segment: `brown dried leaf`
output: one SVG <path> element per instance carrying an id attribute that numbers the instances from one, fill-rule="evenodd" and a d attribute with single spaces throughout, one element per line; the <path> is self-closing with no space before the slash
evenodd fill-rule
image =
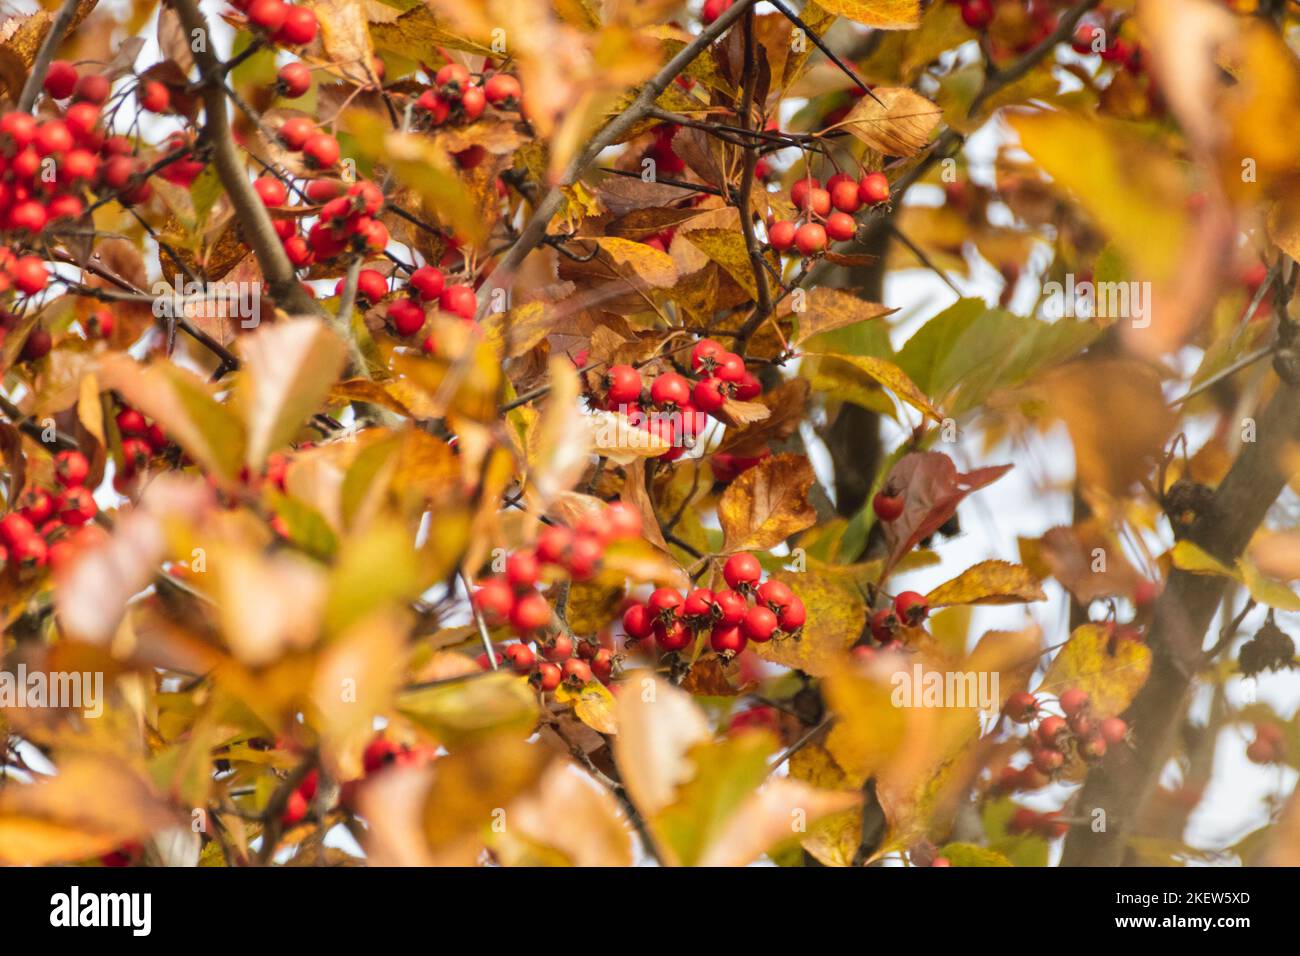
<path id="1" fill-rule="evenodd" d="M 805 457 L 792 454 L 782 454 L 768 458 L 746 471 L 727 488 L 718 504 L 718 515 L 724 536 L 723 551 L 766 550 L 816 523 L 816 512 L 808 502 L 808 493 L 816 479 L 811 465 Z"/>

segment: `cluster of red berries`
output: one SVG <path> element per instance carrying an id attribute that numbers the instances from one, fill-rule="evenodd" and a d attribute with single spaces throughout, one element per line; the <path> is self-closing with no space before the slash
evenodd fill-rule
<path id="1" fill-rule="evenodd" d="M 1135 75 L 1139 75 L 1144 71 L 1145 57 L 1141 45 L 1118 36 L 1115 30 L 1108 36 L 1105 28 L 1101 25 L 1086 22 L 1078 24 L 1071 42 L 1072 49 L 1082 55 L 1090 55 L 1097 51 L 1104 62 L 1110 63 Z"/>
<path id="2" fill-rule="evenodd" d="M 678 459 L 708 423 L 706 417 L 722 411 L 728 400 L 749 401 L 761 394 L 763 388 L 757 377 L 747 370 L 744 359 L 711 339 L 705 338 L 697 342 L 690 354 L 690 366 L 697 377 L 693 380 L 673 370 L 658 374 L 646 389 L 640 370 L 630 365 L 619 364 L 610 367 L 604 376 L 605 408 L 622 410 L 630 419 L 641 421 L 642 425 L 672 446 L 659 457 L 667 461 Z M 641 413 L 647 406 L 661 414 L 647 416 Z"/>
<path id="3" fill-rule="evenodd" d="M 1128 726 L 1122 718 L 1112 717 L 1097 721 L 1091 713 L 1089 694 L 1078 688 L 1069 688 L 1059 696 L 1059 706 L 1064 716 L 1043 713 L 1038 699 L 1028 692 L 1017 692 L 1009 697 L 1004 707 L 1004 714 L 1013 722 L 1026 725 L 1038 723 L 1027 739 L 1031 762 L 1022 769 L 1005 767 L 997 783 L 997 788 L 1002 792 L 1038 789 L 1047 785 L 1074 755 L 1089 763 L 1098 761 L 1106 754 L 1108 747 L 1119 745 L 1128 739 Z"/>
<path id="4" fill-rule="evenodd" d="M 384 195 L 376 184 L 365 179 L 349 186 L 338 180 L 325 178 L 312 180 L 304 186 L 303 194 L 313 206 L 288 207 L 288 186 L 274 175 L 265 175 L 254 182 L 254 188 L 262 202 L 272 211 L 274 228 L 292 265 L 297 269 L 305 269 L 317 262 L 330 262 L 346 252 L 380 254 L 387 248 L 389 240 L 388 228 L 376 217 L 384 203 Z M 333 136 L 316 130 L 314 124 L 304 117 L 292 117 L 281 126 L 278 137 L 290 148 L 316 158 L 308 164 L 320 169 L 332 168 L 339 158 L 338 142 Z M 299 233 L 298 220 L 309 213 L 318 216 L 305 237 Z"/>
<path id="5" fill-rule="evenodd" d="M 477 307 L 476 295 L 472 286 L 465 284 L 447 284 L 445 273 L 436 267 L 426 264 L 418 268 L 408 277 L 405 288 L 406 295 L 387 303 L 387 319 L 395 334 L 401 337 L 408 337 L 418 332 L 426 324 L 426 306 L 436 303 L 440 310 L 468 321 L 473 320 Z M 428 353 L 434 351 L 434 339 L 428 336 L 422 344 L 423 350 Z M 372 270 L 362 270 L 372 275 L 368 282 L 377 290 L 379 286 L 372 277 L 380 275 Z M 361 283 L 357 289 L 361 293 Z"/>
<path id="6" fill-rule="evenodd" d="M 479 78 L 481 82 L 475 83 L 475 76 L 461 63 L 450 62 L 433 72 L 426 67 L 426 72 L 432 74 L 432 85 L 420 93 L 415 104 L 430 126 L 440 126 L 449 121 L 472 122 L 482 116 L 488 105 L 500 110 L 519 110 L 522 93 L 521 85 L 513 75 L 499 72 L 483 73 Z"/>
<path id="7" fill-rule="evenodd" d="M 1286 755 L 1286 742 L 1281 728 L 1277 724 L 1266 722 L 1257 722 L 1254 726 L 1255 738 L 1248 746 L 1246 752 L 1248 759 L 1254 763 L 1263 765 L 1281 762 Z"/>
<path id="8" fill-rule="evenodd" d="M 157 422 L 151 422 L 138 410 L 124 405 L 114 418 L 121 440 L 121 457 L 113 481 L 113 487 L 120 494 L 129 495 L 137 477 L 145 471 L 154 458 L 164 453 L 171 443 Z"/>
<path id="9" fill-rule="evenodd" d="M 535 547 L 516 550 L 506 559 L 503 575 L 482 579 L 473 596 L 473 605 L 491 627 L 509 626 L 521 640 L 494 652 L 498 666 L 507 662 L 517 673 L 526 674 L 543 691 L 554 690 L 563 679 L 581 685 L 596 677 L 606 681 L 613 671 L 613 654 L 589 641 L 576 642 L 571 635 L 551 629 L 553 617 L 549 602 L 537 588 L 543 578 L 564 575 L 574 581 L 588 581 L 598 573 L 607 547 L 613 542 L 638 538 L 642 531 L 641 514 L 623 502 L 611 503 L 598 513 L 586 515 L 573 528 L 560 524 L 548 524 L 539 535 Z M 479 657 L 479 665 L 487 669 L 492 666 L 485 653 Z M 536 639 L 536 652 L 529 644 Z"/>
<path id="10" fill-rule="evenodd" d="M 798 635 L 806 620 L 806 609 L 801 599 L 783 582 L 773 579 L 760 583 L 762 569 L 757 557 L 741 551 L 730 556 L 723 566 L 723 577 L 729 588 L 715 592 L 707 588 L 697 588 L 685 594 L 666 587 L 655 590 L 644 604 L 638 603 L 627 608 L 622 621 L 624 630 L 631 642 L 653 642 L 664 653 L 681 651 L 693 645 L 700 634 L 709 630 L 711 649 L 728 660 L 744 650 L 749 641 L 764 643 L 779 637 Z"/>
<path id="11" fill-rule="evenodd" d="M 231 0 L 232 6 L 244 12 L 251 27 L 275 44 L 284 47 L 300 47 L 311 43 L 316 37 L 319 26 L 316 14 L 311 8 L 286 3 L 281 0 Z"/>
<path id="12" fill-rule="evenodd" d="M 426 764 L 437 757 L 436 748 L 428 745 L 413 747 L 399 744 L 379 735 L 367 745 L 361 757 L 365 778 L 369 778 L 381 772 L 390 765 L 405 766 L 418 766 Z M 319 770 L 312 769 L 288 798 L 281 819 L 284 826 L 292 826 L 307 817 L 319 786 Z M 340 796 L 341 803 L 352 806 L 357 781 L 349 781 L 343 785 Z"/>
<path id="13" fill-rule="evenodd" d="M 819 180 L 808 175 L 795 182 L 790 191 L 791 201 L 802 214 L 803 222 L 799 224 L 786 220 L 775 220 L 768 223 L 768 244 L 778 252 L 785 252 L 793 247 L 806 258 L 825 251 L 829 241 L 846 241 L 853 238 L 858 227 L 853 215 L 863 207 L 885 204 L 890 198 L 890 187 L 888 179 L 883 172 L 870 172 L 857 179 L 846 173 L 837 173 L 828 179 L 824 188 Z"/>
<path id="14" fill-rule="evenodd" d="M 1008 832 L 1016 835 L 1035 834 L 1045 839 L 1051 839 L 1063 837 L 1068 833 L 1070 824 L 1061 818 L 1063 815 L 1062 811 L 1038 812 L 1026 807 L 1017 807 L 1007 824 Z"/>
<path id="15" fill-rule="evenodd" d="M 81 452 L 74 450 L 58 452 L 54 460 L 56 487 L 48 489 L 30 485 L 17 499 L 16 508 L 0 519 L 0 567 L 13 562 L 21 575 L 33 574 L 48 565 L 55 568 L 61 567 L 79 550 L 93 541 L 102 539 L 103 532 L 92 526 L 83 528 L 97 515 L 98 509 L 91 490 L 84 485 L 90 474 L 90 464 Z"/>
<path id="16" fill-rule="evenodd" d="M 890 604 L 874 612 L 870 619 L 870 634 L 883 650 L 893 650 L 899 647 L 903 629 L 918 627 L 929 615 L 929 606 L 924 596 L 914 591 L 903 591 L 896 595 Z M 862 645 L 854 649 L 859 658 L 870 659 L 874 656 L 872 645 Z"/>

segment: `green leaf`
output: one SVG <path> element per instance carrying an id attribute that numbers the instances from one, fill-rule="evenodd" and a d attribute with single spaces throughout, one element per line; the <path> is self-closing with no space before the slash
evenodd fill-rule
<path id="1" fill-rule="evenodd" d="M 938 854 L 948 859 L 953 867 L 1009 867 L 1013 865 L 1005 855 L 995 850 L 967 843 L 950 843 L 939 849 Z"/>

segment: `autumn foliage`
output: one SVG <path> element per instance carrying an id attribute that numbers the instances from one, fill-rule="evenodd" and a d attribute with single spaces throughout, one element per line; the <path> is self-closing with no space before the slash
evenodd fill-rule
<path id="1" fill-rule="evenodd" d="M 1299 75 L 1292 10 L 1207 0 L 893 0 L 557 2 L 546 0 L 235 0 L 225 3 L 70 1 L 6 20 L 0 38 L 0 445 L 4 499 L 0 527 L 0 863 L 106 865 L 560 865 L 1005 866 L 1300 862 L 1296 648 L 1300 383 L 1292 302 L 1300 250 Z M 1231 818 L 1198 830 L 1197 809 Z"/>

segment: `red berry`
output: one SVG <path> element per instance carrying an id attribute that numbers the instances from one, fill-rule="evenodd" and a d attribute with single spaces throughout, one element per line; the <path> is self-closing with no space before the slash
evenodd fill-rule
<path id="1" fill-rule="evenodd" d="M 483 90 L 479 87 L 470 86 L 462 92 L 460 100 L 460 109 L 463 116 L 466 120 L 472 122 L 483 114 L 486 106 L 486 98 Z M 477 161 L 471 164 L 462 161 L 462 165 L 468 168 L 478 165 Z M 479 152 L 475 154 L 481 160 L 483 153 Z"/>
<path id="2" fill-rule="evenodd" d="M 1123 719 L 1116 717 L 1111 717 L 1101 721 L 1098 729 L 1103 739 L 1110 745 L 1118 745 L 1127 738 L 1128 728 L 1126 723 Z"/>
<path id="3" fill-rule="evenodd" d="M 674 620 L 667 622 L 661 619 L 654 622 L 653 629 L 658 647 L 665 652 L 674 652 L 682 650 L 690 644 L 692 639 L 692 631 L 680 620 Z"/>
<path id="4" fill-rule="evenodd" d="M 28 518 L 17 512 L 11 512 L 0 519 L 0 541 L 12 552 L 20 542 L 36 535 L 35 529 L 32 523 Z"/>
<path id="5" fill-rule="evenodd" d="M 728 657 L 733 656 L 743 651 L 749 640 L 748 632 L 739 627 L 732 625 L 720 625 L 713 628 L 710 638 L 710 647 L 719 654 Z"/>
<path id="6" fill-rule="evenodd" d="M 517 103 L 521 95 L 521 88 L 518 80 L 509 74 L 495 73 L 484 82 L 483 89 L 487 102 L 499 108 L 509 107 Z"/>
<path id="7" fill-rule="evenodd" d="M 254 189 L 263 205 L 270 207 L 278 207 L 286 204 L 288 197 L 287 189 L 283 182 L 274 176 L 264 176 L 257 179 L 254 183 Z"/>
<path id="8" fill-rule="evenodd" d="M 856 220 L 849 214 L 842 212 L 835 212 L 826 217 L 825 229 L 828 239 L 836 241 L 848 241 L 856 235 L 857 225 Z"/>
<path id="9" fill-rule="evenodd" d="M 865 205 L 875 205 L 888 201 L 890 194 L 890 187 L 888 179 L 883 172 L 872 172 L 862 177 L 859 183 L 859 197 Z"/>
<path id="10" fill-rule="evenodd" d="M 363 768 L 367 774 L 372 774 L 377 772 L 393 762 L 400 750 L 397 744 L 384 738 L 377 738 L 368 745 L 362 755 Z"/>
<path id="11" fill-rule="evenodd" d="M 414 289 L 423 301 L 432 301 L 439 298 L 445 287 L 445 277 L 441 270 L 427 265 L 416 270 L 409 278 L 409 284 Z"/>
<path id="12" fill-rule="evenodd" d="M 56 502 L 56 511 L 60 520 L 66 525 L 79 526 L 91 520 L 98 513 L 98 507 L 90 491 L 82 486 L 73 486 L 65 489 Z"/>
<path id="13" fill-rule="evenodd" d="M 689 382 L 682 376 L 674 372 L 667 372 L 656 377 L 651 386 L 651 400 L 657 405 L 663 406 L 668 405 L 679 406 L 689 403 L 691 396 L 691 388 Z"/>
<path id="14" fill-rule="evenodd" d="M 700 19 L 703 24 L 707 25 L 712 23 L 728 9 L 733 5 L 734 0 L 706 0 L 701 9 Z"/>
<path id="15" fill-rule="evenodd" d="M 561 669 L 555 664 L 543 661 L 538 664 L 536 670 L 530 677 L 530 682 L 542 692 L 554 691 L 562 682 L 563 676 Z"/>
<path id="16" fill-rule="evenodd" d="M 16 260 L 9 268 L 9 274 L 18 290 L 27 295 L 33 295 L 41 291 L 46 287 L 48 280 L 48 274 L 43 261 L 35 256 L 23 256 Z"/>
<path id="17" fill-rule="evenodd" d="M 405 337 L 415 334 L 424 325 L 425 319 L 424 310 L 417 304 L 408 299 L 398 299 L 388 304 L 387 315 L 395 330 L 398 335 Z"/>
<path id="18" fill-rule="evenodd" d="M 39 488 L 28 488 L 18 499 L 18 513 L 34 525 L 42 524 L 50 518 L 53 512 L 53 500 L 47 492 Z"/>
<path id="19" fill-rule="evenodd" d="M 367 269 L 361 269 L 358 275 L 357 287 L 356 291 L 359 298 L 364 301 L 373 303 L 382 300 L 388 292 L 388 285 L 386 277 L 377 270 Z M 336 293 L 341 295 L 342 290 L 336 288 Z"/>
<path id="20" fill-rule="evenodd" d="M 170 94 L 166 86 L 159 82 L 150 80 L 143 83 L 141 87 L 137 89 L 137 97 L 142 108 L 152 113 L 163 113 L 170 107 Z"/>
<path id="21" fill-rule="evenodd" d="M 758 605 L 748 609 L 742 622 L 741 626 L 746 637 L 751 640 L 758 642 L 765 642 L 770 640 L 778 625 L 777 615 L 770 609 L 762 605 Z"/>
<path id="22" fill-rule="evenodd" d="M 1089 701 L 1089 695 L 1080 688 L 1070 688 L 1060 694 L 1059 701 L 1062 710 L 1068 716 L 1073 716 L 1082 712 L 1087 708 Z"/>
<path id="23" fill-rule="evenodd" d="M 62 487 L 81 486 L 89 475 L 89 463 L 84 454 L 76 450 L 67 450 L 59 452 L 55 457 L 54 462 L 56 480 Z"/>
<path id="24" fill-rule="evenodd" d="M 273 33 L 283 25 L 287 16 L 289 8 L 282 0 L 253 0 L 246 11 L 250 23 L 268 33 Z"/>
<path id="25" fill-rule="evenodd" d="M 455 91 L 468 86 L 471 80 L 470 72 L 463 64 L 452 62 L 440 67 L 435 76 L 434 81 L 437 86 Z"/>
<path id="26" fill-rule="evenodd" d="M 444 311 L 449 312 L 466 320 L 472 320 L 477 310 L 477 301 L 473 289 L 466 285 L 454 285 L 446 287 L 439 298 L 440 308 Z"/>
<path id="27" fill-rule="evenodd" d="M 590 666 L 587 661 L 576 658 L 572 658 L 565 661 L 561 670 L 562 676 L 565 681 L 583 686 L 593 680 L 593 676 Z"/>
<path id="28" fill-rule="evenodd" d="M 566 554 L 573 540 L 573 533 L 567 527 L 560 525 L 549 525 L 544 528 L 538 537 L 535 550 L 538 560 L 547 564 L 560 565 L 564 563 Z"/>
<path id="29" fill-rule="evenodd" d="M 808 222 L 798 227 L 795 234 L 794 242 L 796 247 L 803 256 L 810 256 L 822 252 L 827 244 L 827 234 L 825 229 L 821 224 Z"/>
<path id="30" fill-rule="evenodd" d="M 788 634 L 798 631 L 806 623 L 806 607 L 801 599 L 796 596 L 789 603 L 778 611 L 778 623 L 782 631 Z"/>
<path id="31" fill-rule="evenodd" d="M 655 590 L 648 599 L 647 605 L 651 612 L 658 617 L 674 617 L 679 613 L 684 603 L 682 595 L 673 588 L 663 587 Z"/>
<path id="32" fill-rule="evenodd" d="M 809 195 L 812 190 L 821 188 L 820 181 L 814 177 L 808 176 L 795 182 L 790 189 L 790 197 L 792 202 L 797 209 L 803 209 L 807 204 Z"/>
<path id="33" fill-rule="evenodd" d="M 796 233 L 796 227 L 794 223 L 787 220 L 781 220 L 773 223 L 768 228 L 768 242 L 773 249 L 779 252 L 784 252 L 794 245 Z"/>
<path id="34" fill-rule="evenodd" d="M 862 201 L 859 195 L 858 183 L 850 177 L 846 176 L 832 186 L 829 183 L 831 204 L 838 210 L 844 213 L 851 214 L 855 213 L 862 207 Z"/>
<path id="35" fill-rule="evenodd" d="M 1061 739 L 1069 734 L 1068 726 L 1063 718 L 1053 715 L 1043 719 L 1038 726 L 1037 733 L 1040 743 L 1045 747 L 1055 747 Z"/>
<path id="36" fill-rule="evenodd" d="M 762 386 L 756 375 L 746 371 L 739 381 L 734 384 L 734 397 L 741 401 L 748 401 L 758 397 L 762 392 Z"/>
<path id="37" fill-rule="evenodd" d="M 318 29 L 318 22 L 315 12 L 307 7 L 291 6 L 287 10 L 281 26 L 274 30 L 273 40 L 280 45 L 297 47 L 311 43 L 315 39 Z"/>
<path id="38" fill-rule="evenodd" d="M 637 370 L 627 365 L 614 365 L 608 369 L 605 380 L 608 391 L 608 401 L 611 406 L 627 405 L 636 401 L 640 396 L 642 389 L 642 380 Z"/>
<path id="39" fill-rule="evenodd" d="M 924 596 L 914 591 L 905 591 L 897 595 L 894 602 L 894 611 L 900 621 L 904 622 L 909 626 L 916 626 L 928 616 L 929 608 Z"/>
<path id="40" fill-rule="evenodd" d="M 614 654 L 608 648 L 600 648 L 590 660 L 590 666 L 594 676 L 603 682 L 609 680 L 613 673 L 614 661 Z"/>
<path id="41" fill-rule="evenodd" d="M 540 563 L 535 552 L 531 550 L 518 550 L 508 557 L 505 566 L 505 576 L 508 583 L 519 592 L 533 588 L 537 583 L 540 571 Z"/>
<path id="42" fill-rule="evenodd" d="M 56 60 L 50 63 L 43 85 L 46 92 L 54 99 L 64 99 L 72 95 L 78 80 L 78 71 L 70 61 Z"/>
<path id="43" fill-rule="evenodd" d="M 724 579 L 731 588 L 741 591 L 755 586 L 761 577 L 762 571 L 761 565 L 755 556 L 746 552 L 738 552 L 729 557 L 724 565 L 723 572 Z"/>
<path id="44" fill-rule="evenodd" d="M 988 27 L 994 16 L 994 9 L 990 0 L 962 0 L 961 7 L 961 16 L 964 23 L 973 30 L 982 30 Z"/>
<path id="45" fill-rule="evenodd" d="M 563 633 L 554 635 L 541 645 L 541 656 L 547 660 L 558 662 L 567 660 L 573 656 L 574 648 L 574 643 L 571 637 Z"/>
<path id="46" fill-rule="evenodd" d="M 337 139 L 331 135 L 321 132 L 310 136 L 303 144 L 302 151 L 308 166 L 317 169 L 325 169 L 332 168 L 338 161 L 340 157 L 340 149 Z"/>
<path id="47" fill-rule="evenodd" d="M 475 592 L 473 599 L 474 606 L 490 624 L 497 625 L 507 620 L 514 604 L 514 596 L 509 586 L 503 579 L 491 578 L 482 582 Z"/>
<path id="48" fill-rule="evenodd" d="M 1033 752 L 1033 765 L 1039 772 L 1049 775 L 1060 769 L 1064 763 L 1064 755 L 1058 750 L 1046 748 L 1039 748 Z"/>
<path id="49" fill-rule="evenodd" d="M 654 615 L 646 605 L 640 604 L 634 604 L 624 612 L 622 620 L 623 629 L 628 636 L 638 641 L 650 636 L 653 631 Z"/>
<path id="50" fill-rule="evenodd" d="M 711 339 L 706 338 L 698 341 L 691 351 L 691 368 L 699 373 L 707 365 L 711 367 L 712 362 L 717 356 L 726 351 L 719 343 Z"/>
<path id="51" fill-rule="evenodd" d="M 696 588 L 687 595 L 683 604 L 681 613 L 684 617 L 694 620 L 707 620 L 712 618 L 714 595 L 710 589 L 704 588 Z"/>
<path id="52" fill-rule="evenodd" d="M 1037 717 L 1038 709 L 1038 703 L 1033 694 L 1022 691 L 1011 694 L 1008 698 L 1004 707 L 1004 711 L 1008 718 L 1018 723 L 1027 724 Z"/>
<path id="53" fill-rule="evenodd" d="M 892 639 L 899 625 L 899 620 L 892 607 L 886 607 L 875 612 L 871 618 L 871 629 L 873 637 L 879 642 L 886 643 Z"/>
<path id="54" fill-rule="evenodd" d="M 526 643 L 514 643 L 505 647 L 503 653 L 505 660 L 509 662 L 514 672 L 523 674 L 531 671 L 536 661 L 536 656 L 531 648 Z"/>
<path id="55" fill-rule="evenodd" d="M 280 94 L 287 98 L 298 98 L 307 92 L 311 84 L 311 69 L 300 61 L 295 61 L 282 66 L 277 75 L 277 88 Z"/>
<path id="56" fill-rule="evenodd" d="M 111 91 L 111 81 L 106 75 L 96 73 L 83 75 L 78 79 L 73 95 L 77 100 L 98 106 L 106 102 Z"/>
<path id="57" fill-rule="evenodd" d="M 715 356 L 713 374 L 719 381 L 732 384 L 740 383 L 747 374 L 743 358 L 732 352 L 720 352 Z"/>
<path id="58" fill-rule="evenodd" d="M 795 595 L 788 585 L 781 581 L 774 579 L 770 579 L 757 588 L 757 600 L 775 611 L 787 606 L 793 602 Z"/>
<path id="59" fill-rule="evenodd" d="M 311 120 L 304 116 L 294 116 L 287 119 L 280 127 L 277 134 L 282 143 L 291 150 L 300 150 L 308 139 L 316 133 L 316 126 Z"/>
<path id="60" fill-rule="evenodd" d="M 509 622 L 517 633 L 525 634 L 546 626 L 551 620 L 551 609 L 545 598 L 539 592 L 530 592 L 518 597 L 514 602 L 509 614 Z"/>
<path id="61" fill-rule="evenodd" d="M 1107 750 L 1107 742 L 1101 735 L 1086 737 L 1079 742 L 1078 749 L 1079 753 L 1085 760 L 1096 761 L 1103 758 Z"/>
<path id="62" fill-rule="evenodd" d="M 873 510 L 879 520 L 886 522 L 891 522 L 897 519 L 902 513 L 904 509 L 904 499 L 902 495 L 891 495 L 881 490 L 873 498 Z"/>
<path id="63" fill-rule="evenodd" d="M 594 576 L 603 557 L 604 545 L 600 539 L 591 535 L 580 534 L 575 537 L 567 555 L 566 569 L 575 581 L 586 581 Z"/>

